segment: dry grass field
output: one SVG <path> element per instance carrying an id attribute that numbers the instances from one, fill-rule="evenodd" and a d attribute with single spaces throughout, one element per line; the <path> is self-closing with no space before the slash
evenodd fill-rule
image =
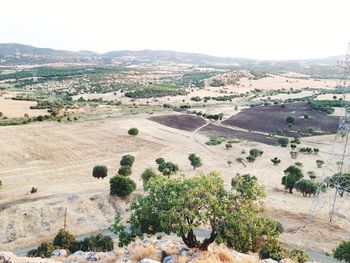
<path id="1" fill-rule="evenodd" d="M 323 210 L 310 225 L 303 229 L 307 214 L 312 202 L 312 198 L 306 198 L 297 193 L 292 195 L 285 194 L 280 182 L 284 170 L 296 161 L 302 162 L 304 172 L 314 170 L 319 177 L 323 170 L 316 167 L 315 159 L 327 159 L 333 140 L 332 135 L 310 137 L 302 139 L 302 145 L 321 148 L 318 155 L 299 155 L 297 160 L 290 159 L 289 149 L 250 141 L 242 140 L 229 150 L 225 150 L 224 143 L 216 146 L 209 146 L 205 144 L 209 137 L 197 130 L 187 131 L 169 127 L 147 119 L 149 115 L 135 115 L 97 121 L 70 123 L 45 122 L 19 126 L 1 127 L 0 178 L 3 184 L 0 193 L 0 249 L 13 249 L 36 244 L 53 236 L 63 224 L 64 211 L 67 207 L 67 220 L 69 230 L 74 234 L 80 234 L 106 228 L 112 223 L 115 209 L 122 211 L 125 207 L 125 200 L 109 198 L 109 178 L 115 174 L 119 166 L 119 161 L 122 155 L 129 153 L 135 156 L 132 178 L 137 182 L 137 192 L 143 191 L 140 175 L 145 168 L 150 167 L 156 168 L 155 159 L 161 157 L 179 164 L 181 175 L 192 176 L 200 172 L 219 171 L 225 179 L 226 185 L 230 188 L 230 180 L 237 173 L 249 173 L 258 177 L 259 182 L 264 185 L 268 194 L 265 213 L 274 217 L 283 223 L 285 230 L 281 240 L 290 245 L 297 245 L 318 250 L 330 251 L 345 236 L 345 229 L 349 227 L 344 218 L 331 223 L 327 223 L 327 211 Z M 253 146 L 263 150 L 264 154 L 253 163 L 247 163 L 247 168 L 235 161 L 237 157 L 245 158 L 247 154 L 242 154 L 242 150 L 248 152 Z M 97 164 L 107 165 L 110 175 L 103 180 L 94 179 L 91 175 L 92 167 Z M 202 158 L 203 166 L 194 171 L 187 159 L 189 153 L 195 153 Z M 133 126 L 139 128 L 140 134 L 135 137 L 127 135 L 127 130 Z M 279 166 L 274 166 L 269 159 L 278 156 L 282 161 Z M 30 194 L 31 186 L 38 187 L 38 193 Z M 231 167 L 227 163 L 228 159 L 233 161 Z"/>

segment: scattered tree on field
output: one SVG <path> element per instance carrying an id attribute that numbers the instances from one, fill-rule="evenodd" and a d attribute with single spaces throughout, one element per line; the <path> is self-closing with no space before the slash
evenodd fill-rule
<path id="1" fill-rule="evenodd" d="M 110 179 L 110 195 L 115 195 L 121 197 L 125 197 L 129 195 L 136 189 L 136 185 L 135 182 L 128 177 L 119 175 L 116 175 Z"/>
<path id="2" fill-rule="evenodd" d="M 277 157 L 273 157 L 275 158 L 271 159 L 271 162 L 276 166 L 282 161 Z"/>
<path id="3" fill-rule="evenodd" d="M 289 139 L 286 137 L 282 137 L 278 138 L 278 143 L 279 143 L 281 147 L 287 147 L 288 143 L 289 143 Z"/>
<path id="4" fill-rule="evenodd" d="M 134 136 L 138 135 L 139 131 L 137 128 L 131 128 L 128 130 L 128 134 Z"/>
<path id="5" fill-rule="evenodd" d="M 164 158 L 158 158 L 155 160 L 158 165 L 158 171 L 162 173 L 163 175 L 168 176 L 169 176 L 176 173 L 179 169 L 178 165 L 171 162 L 166 162 Z"/>
<path id="6" fill-rule="evenodd" d="M 92 174 L 94 178 L 98 178 L 98 179 L 102 178 L 102 179 L 106 177 L 108 172 L 108 170 L 106 166 L 102 165 L 96 165 L 93 169 L 93 170 Z"/>
<path id="7" fill-rule="evenodd" d="M 194 170 L 199 167 L 202 166 L 201 158 L 197 156 L 193 153 L 189 155 L 188 159 L 190 162 L 194 169 Z"/>
<path id="8" fill-rule="evenodd" d="M 293 194 L 293 189 L 295 185 L 295 183 L 303 177 L 303 175 L 302 171 L 299 167 L 295 166 L 289 166 L 285 171 L 284 169 L 285 176 L 282 177 L 282 181 L 281 182 L 283 186 L 284 184 L 285 190 L 289 190 L 289 193 Z"/>
<path id="9" fill-rule="evenodd" d="M 133 156 L 129 154 L 125 155 L 124 155 L 121 160 L 120 163 L 120 165 L 124 166 L 128 166 L 132 167 L 135 159 L 134 156 Z"/>
<path id="10" fill-rule="evenodd" d="M 315 183 L 315 182 L 308 179 L 304 179 L 302 178 L 295 183 L 294 187 L 298 192 L 303 193 L 301 194 L 305 197 L 308 196 L 315 195 L 317 190 L 318 184 Z"/>
<path id="11" fill-rule="evenodd" d="M 324 161 L 322 160 L 318 160 L 320 159 L 316 160 L 316 163 L 318 168 L 322 168 L 322 167 L 324 163 Z"/>

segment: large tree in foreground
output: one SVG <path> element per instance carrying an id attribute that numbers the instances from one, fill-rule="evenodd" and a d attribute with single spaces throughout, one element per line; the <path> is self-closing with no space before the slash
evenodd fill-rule
<path id="1" fill-rule="evenodd" d="M 121 224 L 119 213 L 111 229 L 119 235 L 119 246 L 126 245 L 137 237 L 141 237 L 145 234 L 155 234 L 159 232 L 178 235 L 189 248 L 197 248 L 205 251 L 212 242 L 224 243 L 230 247 L 243 252 L 252 251 L 257 251 L 263 244 L 262 240 L 268 237 L 276 237 L 280 233 L 278 225 L 271 219 L 259 215 L 261 200 L 264 196 L 264 190 L 256 183 L 256 178 L 248 175 L 242 176 L 238 175 L 232 183 L 233 187 L 231 191 L 227 191 L 224 187 L 224 182 L 220 175 L 214 172 L 207 175 L 203 175 L 187 179 L 172 179 L 157 175 L 149 178 L 146 196 L 139 196 L 134 199 L 130 207 L 131 213 L 128 223 L 131 225 L 127 227 Z M 201 241 L 196 236 L 195 229 L 210 227 L 208 237 Z"/>

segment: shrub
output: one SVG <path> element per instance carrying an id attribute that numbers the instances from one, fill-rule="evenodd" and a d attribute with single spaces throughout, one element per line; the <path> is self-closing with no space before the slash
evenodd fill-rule
<path id="1" fill-rule="evenodd" d="M 143 173 L 142 172 L 141 176 L 143 183 L 143 187 L 146 191 L 147 189 L 147 184 L 150 179 L 156 177 L 157 173 L 152 169 L 150 168 L 146 168 L 148 169 L 145 169 Z"/>
<path id="2" fill-rule="evenodd" d="M 343 241 L 338 245 L 334 251 L 334 258 L 340 261 L 342 261 L 342 260 L 349 263 L 350 261 L 350 241 Z"/>
<path id="3" fill-rule="evenodd" d="M 131 166 L 125 165 L 123 165 L 119 168 L 118 173 L 118 174 L 123 176 L 127 176 L 131 175 L 132 171 Z"/>
<path id="4" fill-rule="evenodd" d="M 275 156 L 272 160 L 271 158 L 271 162 L 276 166 L 282 161 L 278 158 L 276 157 Z"/>
<path id="5" fill-rule="evenodd" d="M 292 141 L 291 142 L 291 143 L 296 144 L 300 144 L 300 136 L 298 137 L 294 137 Z"/>
<path id="6" fill-rule="evenodd" d="M 81 241 L 77 241 L 73 243 L 73 244 L 70 248 L 70 252 L 73 253 L 77 251 L 86 251 L 105 252 L 112 251 L 113 249 L 113 241 L 111 237 L 103 235 L 100 233 L 95 236 L 88 237 Z"/>
<path id="7" fill-rule="evenodd" d="M 305 120 L 309 119 L 309 115 L 308 114 L 304 114 L 303 116 Z"/>
<path id="8" fill-rule="evenodd" d="M 301 194 L 305 197 L 308 196 L 315 195 L 317 190 L 318 185 L 314 182 L 308 179 L 300 179 L 295 183 L 294 187 L 298 192 L 303 193 Z"/>
<path id="9" fill-rule="evenodd" d="M 299 263 L 303 263 L 311 260 L 310 259 L 310 258 L 306 252 L 300 249 L 296 248 L 294 249 L 292 249 L 289 253 L 289 257 L 295 262 Z"/>
<path id="10" fill-rule="evenodd" d="M 129 178 L 124 176 L 116 175 L 110 179 L 110 195 L 116 195 L 121 197 L 125 197 L 129 195 L 136 189 L 136 185 L 134 181 Z"/>
<path id="11" fill-rule="evenodd" d="M 314 171 L 308 171 L 307 174 L 308 174 L 310 179 L 313 180 L 316 178 L 316 175 Z"/>
<path id="12" fill-rule="evenodd" d="M 266 259 L 270 258 L 274 260 L 279 261 L 287 257 L 288 253 L 288 251 L 282 246 L 278 240 L 274 239 L 272 240 L 267 240 L 267 241 L 264 246 L 260 249 L 259 253 L 259 257 L 262 259 Z"/>
<path id="13" fill-rule="evenodd" d="M 44 116 L 40 115 L 36 117 L 36 120 L 41 122 L 44 121 L 45 117 L 44 119 Z"/>
<path id="14" fill-rule="evenodd" d="M 132 167 L 133 164 L 135 159 L 134 156 L 127 154 L 129 155 L 124 155 L 121 160 L 120 163 L 120 165 L 124 166 L 128 166 Z"/>
<path id="15" fill-rule="evenodd" d="M 179 169 L 178 165 L 171 162 L 164 162 L 158 165 L 158 171 L 159 171 L 164 174 L 162 175 L 170 176 L 172 174 L 176 173 Z"/>
<path id="16" fill-rule="evenodd" d="M 262 155 L 263 153 L 263 151 L 259 149 L 255 148 L 252 148 L 249 152 L 251 156 L 258 157 Z"/>
<path id="17" fill-rule="evenodd" d="M 165 163 L 165 159 L 161 157 L 159 158 L 158 158 L 154 161 L 159 165 L 163 163 Z"/>
<path id="18" fill-rule="evenodd" d="M 317 167 L 320 168 L 323 166 L 324 162 L 323 160 L 316 160 Z"/>
<path id="19" fill-rule="evenodd" d="M 309 127 L 307 130 L 310 135 L 311 133 L 311 135 L 315 133 L 315 128 L 313 127 Z"/>
<path id="20" fill-rule="evenodd" d="M 70 250 L 69 249 L 75 241 L 75 237 L 67 231 L 63 229 L 60 229 L 59 232 L 54 239 L 52 244 L 55 246 L 68 250 Z"/>
<path id="21" fill-rule="evenodd" d="M 96 165 L 93 169 L 93 174 L 92 172 L 93 177 L 100 179 L 101 177 L 102 179 L 105 178 L 107 176 L 108 170 L 106 166 L 102 165 Z"/>
<path id="22" fill-rule="evenodd" d="M 225 144 L 225 148 L 228 149 L 232 148 L 232 143 L 229 143 L 229 142 Z"/>
<path id="23" fill-rule="evenodd" d="M 30 257 L 41 257 L 43 258 L 47 257 L 51 257 L 52 251 L 53 251 L 59 248 L 54 246 L 50 243 L 48 242 L 44 242 L 46 243 L 43 243 L 35 249 L 30 250 L 27 252 L 27 256 Z"/>
<path id="24" fill-rule="evenodd" d="M 287 147 L 288 143 L 289 143 L 289 139 L 286 137 L 280 137 L 282 138 L 278 138 L 278 143 L 283 147 Z"/>
<path id="25" fill-rule="evenodd" d="M 295 165 L 301 168 L 303 167 L 303 164 L 300 162 L 295 162 Z"/>
<path id="26" fill-rule="evenodd" d="M 291 151 L 290 154 L 292 159 L 296 159 L 298 155 L 298 152 Z"/>
<path id="27" fill-rule="evenodd" d="M 289 115 L 286 119 L 286 122 L 289 124 L 294 124 L 295 122 L 295 121 L 294 117 L 290 116 Z"/>
<path id="28" fill-rule="evenodd" d="M 128 134 L 134 136 L 138 135 L 139 131 L 137 128 L 131 128 L 128 130 Z"/>

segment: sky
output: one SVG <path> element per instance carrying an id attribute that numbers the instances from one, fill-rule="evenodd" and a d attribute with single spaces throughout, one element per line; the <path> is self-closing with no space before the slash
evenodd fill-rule
<path id="1" fill-rule="evenodd" d="M 346 53 L 350 37 L 350 23 L 349 18 L 350 0 L 2 0 L 0 10 L 0 43 L 19 43 L 65 50 L 89 50 L 99 52 L 118 50 L 137 50 L 148 49 L 193 52 L 219 56 L 242 57 L 261 59 L 300 59 L 326 57 Z"/>

